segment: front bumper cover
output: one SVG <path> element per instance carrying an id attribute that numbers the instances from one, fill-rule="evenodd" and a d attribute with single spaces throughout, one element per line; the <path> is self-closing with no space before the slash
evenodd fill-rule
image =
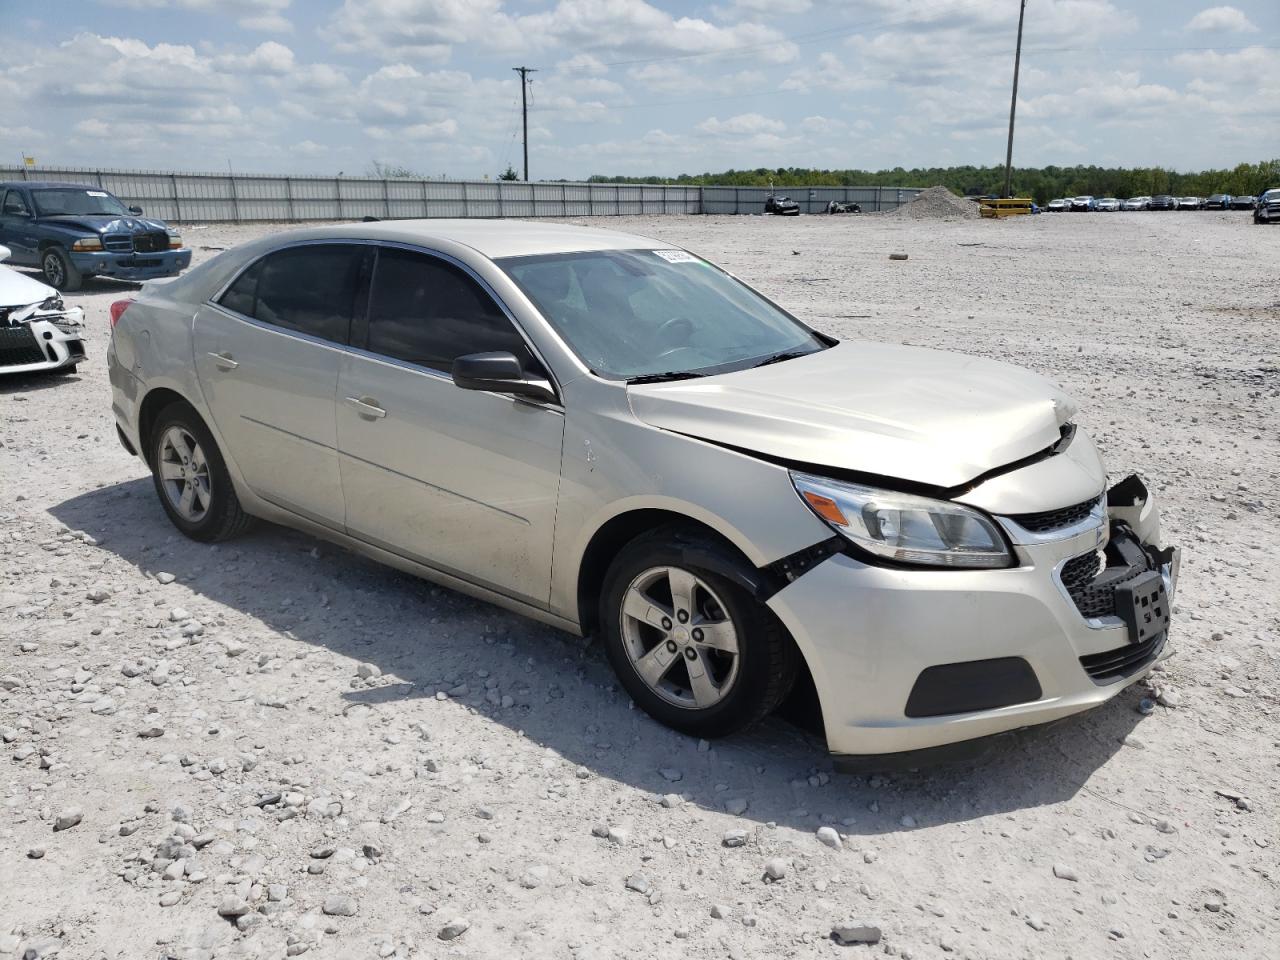
<path id="1" fill-rule="evenodd" d="M 1115 503 L 1102 504 L 1085 520 L 1053 535 L 1031 534 L 1013 537 L 1019 561 L 1017 567 L 982 571 L 897 569 L 865 563 L 841 552 L 814 566 L 769 598 L 768 605 L 789 629 L 808 662 L 820 700 L 829 748 L 836 755 L 886 755 L 945 746 L 1057 720 L 1103 703 L 1148 672 L 1155 662 L 1170 653 L 1164 637 L 1128 670 L 1099 682 L 1085 665 L 1130 648 L 1129 627 L 1117 616 L 1084 617 L 1060 577 L 1065 562 L 1101 550 L 1113 529 L 1133 538 L 1161 572 L 1169 599 L 1176 589 L 1179 555 L 1161 542 L 1157 509 L 1145 487 L 1135 478 L 1112 489 L 1126 494 Z M 908 716 L 907 703 L 921 676 L 929 669 L 982 661 L 1001 662 L 1009 677 L 1022 675 L 1013 659 L 1025 662 L 1038 685 L 1032 699 L 969 712 L 927 716 Z"/>
<path id="2" fill-rule="evenodd" d="M 192 252 L 188 249 L 158 251 L 153 253 L 73 252 L 69 256 L 77 270 L 85 276 L 102 276 L 116 279 L 136 281 L 176 276 L 190 265 Z"/>
<path id="3" fill-rule="evenodd" d="M 82 310 L 76 307 L 68 310 L 52 312 L 41 312 L 15 323 L 0 323 L 0 374 L 20 374 L 52 371 L 73 365 L 86 357 Z"/>

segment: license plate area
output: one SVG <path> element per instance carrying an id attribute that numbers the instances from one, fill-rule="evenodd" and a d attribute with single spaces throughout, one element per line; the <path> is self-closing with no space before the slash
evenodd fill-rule
<path id="1" fill-rule="evenodd" d="M 1168 629 L 1170 622 L 1170 608 L 1163 577 L 1159 571 L 1149 571 L 1138 575 L 1118 585 L 1115 590 L 1116 614 L 1127 624 L 1131 643 L 1146 643 Z"/>

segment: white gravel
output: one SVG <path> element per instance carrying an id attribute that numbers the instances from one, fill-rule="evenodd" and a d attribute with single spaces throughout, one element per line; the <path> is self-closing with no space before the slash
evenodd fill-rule
<path id="1" fill-rule="evenodd" d="M 884 950 L 901 957 L 1221 957 L 1273 955 L 1280 928 L 1277 881 L 1280 607 L 1279 230 L 1252 226 L 1246 213 L 1043 215 L 1001 222 L 858 217 L 654 217 L 590 222 L 662 237 L 719 261 L 816 326 L 836 334 L 943 347 L 1014 361 L 1054 377 L 1081 401 L 1080 421 L 1102 446 L 1115 477 L 1141 469 L 1161 498 L 1168 533 L 1186 547 L 1174 638 L 1179 653 L 1150 683 L 1091 713 L 965 766 L 867 778 L 834 774 L 819 742 L 786 722 L 705 746 L 661 728 L 629 705 L 594 647 L 275 526 L 214 548 L 184 540 L 166 521 L 142 466 L 117 445 L 104 364 L 108 304 L 130 288 L 97 281 L 69 299 L 85 307 L 93 338 L 78 376 L 0 382 L 0 958 L 277 957 L 808 957 Z M 212 226 L 185 230 L 197 256 L 273 228 Z"/>

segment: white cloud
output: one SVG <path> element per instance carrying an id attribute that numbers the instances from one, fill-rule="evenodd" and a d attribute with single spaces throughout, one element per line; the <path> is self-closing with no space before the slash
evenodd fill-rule
<path id="1" fill-rule="evenodd" d="M 1244 12 L 1233 6 L 1218 6 L 1203 10 L 1195 15 L 1186 25 L 1187 31 L 1226 32 L 1258 32 L 1258 28 L 1251 22 Z"/>
<path id="2" fill-rule="evenodd" d="M 234 17 L 238 25 L 246 29 L 264 32 L 291 32 L 292 24 L 284 13 L 290 6 L 292 0 L 98 0 L 113 6 L 141 9 L 154 9 L 175 8 L 183 10 Z"/>
<path id="3" fill-rule="evenodd" d="M 745 113 L 721 120 L 714 116 L 710 117 L 698 124 L 698 129 L 703 132 L 714 135 L 745 136 L 766 133 L 782 133 L 787 127 L 782 121 L 769 118 L 757 113 Z"/>
<path id="4" fill-rule="evenodd" d="M 530 52 L 561 48 L 594 55 L 604 51 L 614 57 L 641 57 L 666 54 L 704 55 L 749 50 L 753 56 L 773 63 L 793 59 L 797 51 L 776 29 L 748 21 L 723 27 L 696 17 L 676 16 L 643 0 L 558 0 L 551 9 L 524 15 L 506 13 L 502 0 L 344 0 L 326 32 L 340 51 L 367 51 L 387 61 L 409 57 L 446 61 L 460 43 L 481 42 L 491 51 Z"/>

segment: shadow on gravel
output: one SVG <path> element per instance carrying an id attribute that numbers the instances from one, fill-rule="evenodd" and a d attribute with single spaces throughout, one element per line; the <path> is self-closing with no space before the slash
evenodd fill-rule
<path id="1" fill-rule="evenodd" d="M 51 514 L 68 527 L 91 532 L 108 549 L 143 572 L 169 571 L 191 590 L 307 644 L 380 667 L 384 685 L 343 691 L 343 700 L 381 710 L 453 689 L 452 704 L 515 730 L 576 766 L 656 795 L 678 793 L 706 809 L 724 811 L 728 799 L 747 799 L 745 817 L 811 831 L 824 822 L 838 823 L 845 834 L 871 836 L 899 831 L 906 815 L 921 827 L 1008 813 L 1067 800 L 1086 787 L 1091 775 L 1114 755 L 1140 720 L 1137 690 L 1126 691 L 1107 705 L 1048 728 L 1000 740 L 986 755 L 966 763 L 872 777 L 834 773 L 821 736 L 775 718 L 755 731 L 700 748 L 697 741 L 667 730 L 630 705 L 598 648 L 561 632 L 399 572 L 285 528 L 263 524 L 238 541 L 213 547 L 186 540 L 166 521 L 148 478 L 98 488 L 52 507 Z M 505 708 L 486 699 L 486 679 L 515 703 Z M 1130 746 L 1128 762 L 1141 763 L 1140 746 Z M 235 636 L 253 648 L 252 627 Z M 679 770 L 680 781 L 667 780 L 662 770 Z"/>
<path id="2" fill-rule="evenodd" d="M 21 395 L 39 393 L 64 387 L 69 383 L 81 379 L 77 374 L 64 371 L 53 371 L 22 374 L 12 374 L 0 377 L 0 396 Z M 29 412 L 34 416 L 41 416 L 43 411 L 37 406 Z M 14 410 L 14 416 L 21 411 Z"/>

